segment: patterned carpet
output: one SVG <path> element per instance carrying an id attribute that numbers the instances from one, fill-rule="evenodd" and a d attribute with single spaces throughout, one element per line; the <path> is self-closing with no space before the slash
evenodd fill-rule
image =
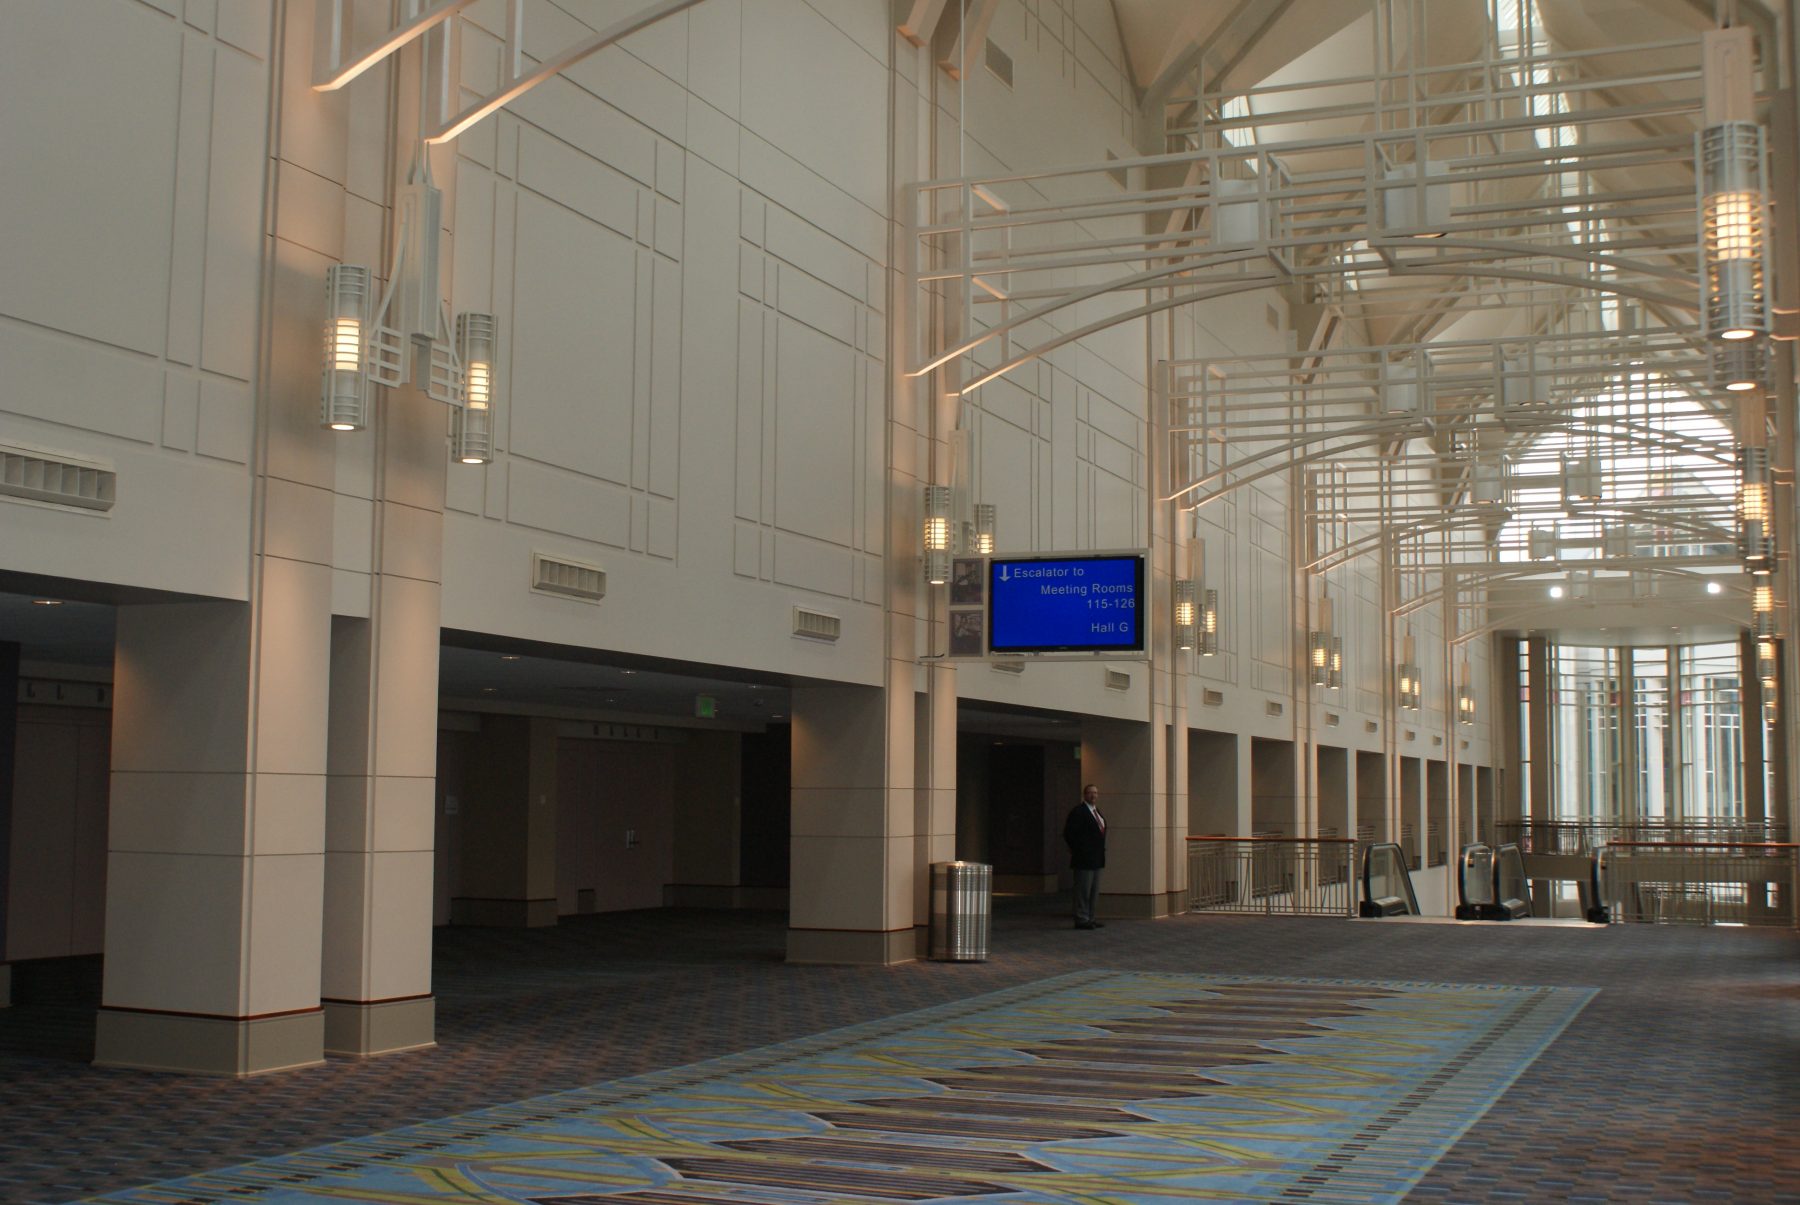
<path id="1" fill-rule="evenodd" d="M 1559 1033 L 1593 994 L 1583 990 L 1084 972 L 704 1063 L 529 1101 L 105 1198 L 137 1205 L 217 1205 L 220 1201 L 535 1202 L 545 1205 L 779 1205 L 779 1201 L 930 1201 L 979 1197 L 998 1205 L 1046 1202 L 1299 1201 L 1341 1205 L 1397 1201 Z"/>
<path id="2" fill-rule="evenodd" d="M 99 1069 L 89 1066 L 100 962 L 81 958 L 15 966 L 15 1008 L 0 1010 L 0 1201 L 41 1205 L 121 1190 L 700 1063 L 1092 971 L 1600 989 L 1564 1032 L 1430 1168 L 1406 1198 L 1423 1202 L 1722 1201 L 1800 1205 L 1800 1075 L 1800 936 L 1793 932 L 1632 926 L 1554 928 L 1195 916 L 1072 932 L 1057 900 L 997 900 L 992 961 L 980 964 L 911 963 L 889 968 L 787 966 L 780 915 L 673 910 L 568 918 L 551 930 L 440 929 L 435 954 L 439 1046 L 429 1050 L 237 1082 Z M 769 1192 L 786 1205 L 805 1198 Z"/>

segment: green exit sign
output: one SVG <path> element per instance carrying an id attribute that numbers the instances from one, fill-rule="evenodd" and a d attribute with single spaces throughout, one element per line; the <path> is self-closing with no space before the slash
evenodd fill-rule
<path id="1" fill-rule="evenodd" d="M 715 718 L 717 709 L 717 701 L 715 697 L 704 695 L 697 695 L 695 701 L 695 714 L 697 718 L 708 719 Z"/>

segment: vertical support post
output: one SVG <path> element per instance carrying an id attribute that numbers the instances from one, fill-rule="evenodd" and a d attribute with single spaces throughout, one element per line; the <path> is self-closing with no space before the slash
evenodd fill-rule
<path id="1" fill-rule="evenodd" d="M 1765 736 L 1768 730 L 1764 722 L 1766 697 L 1758 670 L 1756 640 L 1753 634 L 1746 632 L 1739 636 L 1740 720 L 1743 794 L 1746 822 L 1753 825 L 1766 821 L 1769 813 L 1767 794 L 1765 789 L 1766 751 Z"/>
<path id="2" fill-rule="evenodd" d="M 20 645 L 15 642 L 0 642 L 0 1008 L 10 1005 L 11 975 L 7 948 L 14 776 L 17 735 L 17 701 L 19 686 Z"/>
<path id="3" fill-rule="evenodd" d="M 1527 650 L 1528 672 L 1531 685 L 1531 695 L 1528 706 L 1529 739 L 1532 756 L 1529 790 L 1524 798 L 1530 820 L 1539 821 L 1553 819 L 1553 770 L 1554 756 L 1550 702 L 1553 686 L 1550 680 L 1550 659 L 1548 642 L 1544 637 L 1529 638 Z"/>

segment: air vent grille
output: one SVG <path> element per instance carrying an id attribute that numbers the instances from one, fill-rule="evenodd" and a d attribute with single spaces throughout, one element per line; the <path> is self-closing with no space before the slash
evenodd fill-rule
<path id="1" fill-rule="evenodd" d="M 111 510 L 116 500 L 116 473 L 101 465 L 64 458 L 55 454 L 22 448 L 0 447 L 0 495 L 102 512 Z"/>
<path id="2" fill-rule="evenodd" d="M 1328 712 L 1325 716 L 1325 722 L 1328 727 L 1336 727 L 1340 725 L 1341 721 L 1341 716 L 1337 714 Z"/>
<path id="3" fill-rule="evenodd" d="M 985 64 L 988 70 L 994 74 L 997 79 L 1009 89 L 1014 86 L 1013 59 L 990 39 L 985 42 Z"/>
<path id="4" fill-rule="evenodd" d="M 1023 673 L 1025 666 L 1022 659 L 1014 658 L 993 660 L 990 664 L 994 671 L 1015 675 L 1019 675 Z"/>
<path id="5" fill-rule="evenodd" d="M 1274 717 L 1282 716 L 1285 712 L 1285 707 L 1283 703 L 1268 700 L 1265 704 L 1265 710 L 1267 715 Z"/>
<path id="6" fill-rule="evenodd" d="M 793 609 L 793 634 L 799 637 L 830 642 L 838 640 L 841 633 L 841 620 L 838 616 L 795 605 Z"/>
<path id="7" fill-rule="evenodd" d="M 1369 734 L 1376 734 L 1379 730 L 1379 724 L 1375 721 L 1365 721 L 1365 732 Z"/>
<path id="8" fill-rule="evenodd" d="M 1124 691 L 1129 689 L 1132 680 L 1130 674 L 1121 670 L 1107 669 L 1105 673 L 1105 685 L 1107 689 L 1118 691 Z"/>
<path id="9" fill-rule="evenodd" d="M 551 557 L 541 553 L 534 553 L 532 563 L 531 590 L 596 603 L 605 597 L 606 590 L 606 573 L 599 567 Z"/>
<path id="10" fill-rule="evenodd" d="M 1202 698 L 1203 706 L 1214 707 L 1222 706 L 1225 697 L 1223 692 L 1211 689 L 1204 689 Z"/>

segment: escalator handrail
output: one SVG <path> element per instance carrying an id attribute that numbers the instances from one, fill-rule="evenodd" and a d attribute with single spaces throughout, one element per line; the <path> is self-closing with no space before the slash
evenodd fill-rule
<path id="1" fill-rule="evenodd" d="M 1361 878 L 1363 899 L 1365 903 L 1377 898 L 1371 890 L 1370 883 L 1372 864 L 1378 852 L 1392 851 L 1393 863 L 1400 873 L 1405 892 L 1406 915 L 1419 915 L 1420 911 L 1411 879 L 1411 870 L 1406 864 L 1404 852 L 1396 842 L 1379 842 L 1365 846 Z"/>
<path id="2" fill-rule="evenodd" d="M 1530 914 L 1532 905 L 1530 880 L 1525 871 L 1522 850 L 1518 843 L 1505 843 L 1496 851 L 1493 872 L 1495 905 L 1505 908 L 1516 902 L 1523 905 L 1525 916 Z M 1502 867 L 1506 862 L 1509 851 L 1512 859 L 1516 860 L 1519 880 L 1524 894 L 1518 897 L 1507 897 L 1501 886 Z"/>
<path id="3" fill-rule="evenodd" d="M 1459 903 L 1465 908 L 1469 908 L 1493 903 L 1497 897 L 1497 882 L 1492 875 L 1498 864 L 1492 849 L 1484 843 L 1476 842 L 1464 846 L 1459 857 L 1458 890 Z M 1469 900 L 1468 886 L 1470 879 L 1471 859 L 1481 852 L 1487 853 L 1490 859 L 1489 868 L 1490 896 L 1488 900 Z"/>

